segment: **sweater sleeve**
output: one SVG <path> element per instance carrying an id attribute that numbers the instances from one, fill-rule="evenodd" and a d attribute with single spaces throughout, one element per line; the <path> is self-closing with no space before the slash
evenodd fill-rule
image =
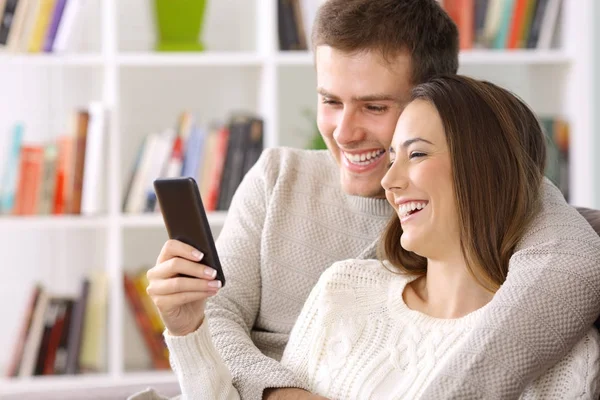
<path id="1" fill-rule="evenodd" d="M 423 399 L 517 399 L 528 384 L 554 365 L 584 336 L 600 313 L 600 238 L 580 214 L 566 203 L 559 190 L 545 178 L 542 193 L 542 207 L 525 234 L 510 261 L 507 279 L 490 303 L 486 312 L 458 351 L 454 353 L 423 395 Z"/>
<path id="2" fill-rule="evenodd" d="M 576 399 L 598 399 L 600 392 L 600 359 L 600 338 L 596 329 L 592 328 L 584 338 L 577 343 L 565 357 L 545 374 L 527 387 L 520 400 L 553 400 Z"/>
<path id="3" fill-rule="evenodd" d="M 256 347 L 251 338 L 251 331 L 259 311 L 261 298 L 261 240 L 271 192 L 276 179 L 277 169 L 274 165 L 276 154 L 267 149 L 256 164 L 243 179 L 234 196 L 224 225 L 219 235 L 216 245 L 226 280 L 226 284 L 217 295 L 210 299 L 207 305 L 206 314 L 214 344 L 232 374 L 233 383 L 244 400 L 262 400 L 262 393 L 266 388 L 285 387 L 302 387 L 292 373 L 277 361 L 265 355 Z"/>
<path id="4" fill-rule="evenodd" d="M 170 335 L 166 330 L 164 334 L 165 341 L 169 350 L 171 366 L 177 377 L 182 392 L 181 400 L 198 400 L 202 399 L 219 400 L 239 400 L 240 396 L 233 386 L 230 372 L 212 343 L 208 326 L 205 320 L 196 332 L 180 337 Z"/>

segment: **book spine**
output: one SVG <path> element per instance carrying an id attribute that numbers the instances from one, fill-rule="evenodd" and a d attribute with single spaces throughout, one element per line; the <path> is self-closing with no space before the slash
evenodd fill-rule
<path id="1" fill-rule="evenodd" d="M 75 150 L 74 159 L 72 195 L 69 205 L 69 212 L 72 214 L 81 214 L 81 204 L 83 184 L 84 169 L 86 154 L 86 144 L 88 131 L 89 115 L 88 111 L 82 111 L 77 111 L 75 126 Z"/>
<path id="2" fill-rule="evenodd" d="M 40 294 L 42 289 L 39 285 L 35 285 L 33 289 L 27 306 L 25 315 L 17 340 L 17 344 L 14 346 L 13 355 L 7 371 L 7 376 L 12 377 L 18 376 L 18 372 L 23 358 L 27 336 L 31 328 L 34 314 Z"/>
<path id="3" fill-rule="evenodd" d="M 48 30 L 43 48 L 43 52 L 51 52 L 52 48 L 56 35 L 64 10 L 67 0 L 57 0 L 52 15 L 49 25 Z"/>
<path id="4" fill-rule="evenodd" d="M 4 13 L 0 13 L 2 17 L 0 20 L 0 47 L 8 45 L 9 33 L 15 19 L 15 14 L 18 6 L 19 0 L 6 0 L 4 11 Z"/>

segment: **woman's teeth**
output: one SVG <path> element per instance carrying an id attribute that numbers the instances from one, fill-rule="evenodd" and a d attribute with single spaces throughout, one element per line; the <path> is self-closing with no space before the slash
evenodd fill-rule
<path id="1" fill-rule="evenodd" d="M 356 154 L 344 153 L 345 157 L 353 164 L 364 166 L 369 164 L 373 162 L 386 152 L 383 150 L 376 150 L 371 152 L 366 153 Z"/>
<path id="2" fill-rule="evenodd" d="M 401 217 L 405 217 L 411 214 L 416 210 L 420 210 L 424 208 L 428 203 L 426 202 L 412 202 L 408 203 L 405 203 L 399 206 L 399 213 Z"/>

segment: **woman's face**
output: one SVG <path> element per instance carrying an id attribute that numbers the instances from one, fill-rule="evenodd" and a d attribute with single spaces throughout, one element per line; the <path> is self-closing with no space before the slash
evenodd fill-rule
<path id="1" fill-rule="evenodd" d="M 453 184 L 450 155 L 442 122 L 436 109 L 429 101 L 417 100 L 409 104 L 398 119 L 390 150 L 391 166 L 382 180 L 382 185 L 386 192 L 386 198 L 396 211 L 401 223 L 403 231 L 401 242 L 403 248 L 427 258 L 433 259 L 450 251 L 460 250 L 460 245 L 458 217 Z"/>

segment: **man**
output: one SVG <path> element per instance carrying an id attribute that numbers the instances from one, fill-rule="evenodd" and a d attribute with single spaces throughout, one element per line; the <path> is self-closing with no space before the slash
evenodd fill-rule
<path id="1" fill-rule="evenodd" d="M 249 172 L 237 191 L 216 245 L 228 282 L 207 305 L 206 315 L 214 343 L 230 370 L 236 387 L 243 399 L 302 399 L 317 398 L 302 389 L 304 384 L 278 363 L 302 305 L 322 272 L 336 261 L 351 258 L 374 258 L 379 236 L 391 215 L 380 182 L 388 166 L 388 150 L 395 125 L 413 86 L 438 74 L 455 74 L 458 67 L 458 30 L 435 0 L 329 0 L 319 9 L 313 32 L 318 88 L 318 126 L 330 152 L 277 149 L 267 149 L 255 167 Z M 564 355 L 595 319 L 600 301 L 600 240 L 582 217 L 565 202 L 556 188 L 546 181 L 542 210 L 514 255 L 508 280 L 493 300 L 478 329 L 445 366 L 424 396 L 429 399 L 457 398 L 516 398 L 527 383 Z M 184 340 L 201 324 L 203 316 L 183 312 L 190 299 L 170 275 L 154 287 L 162 287 L 160 311 L 167 326 Z M 167 242 L 158 258 L 156 269 L 184 262 L 191 257 L 174 242 Z M 560 249 L 549 256 L 540 256 L 536 249 Z M 193 353 L 193 339 L 188 340 Z"/>

